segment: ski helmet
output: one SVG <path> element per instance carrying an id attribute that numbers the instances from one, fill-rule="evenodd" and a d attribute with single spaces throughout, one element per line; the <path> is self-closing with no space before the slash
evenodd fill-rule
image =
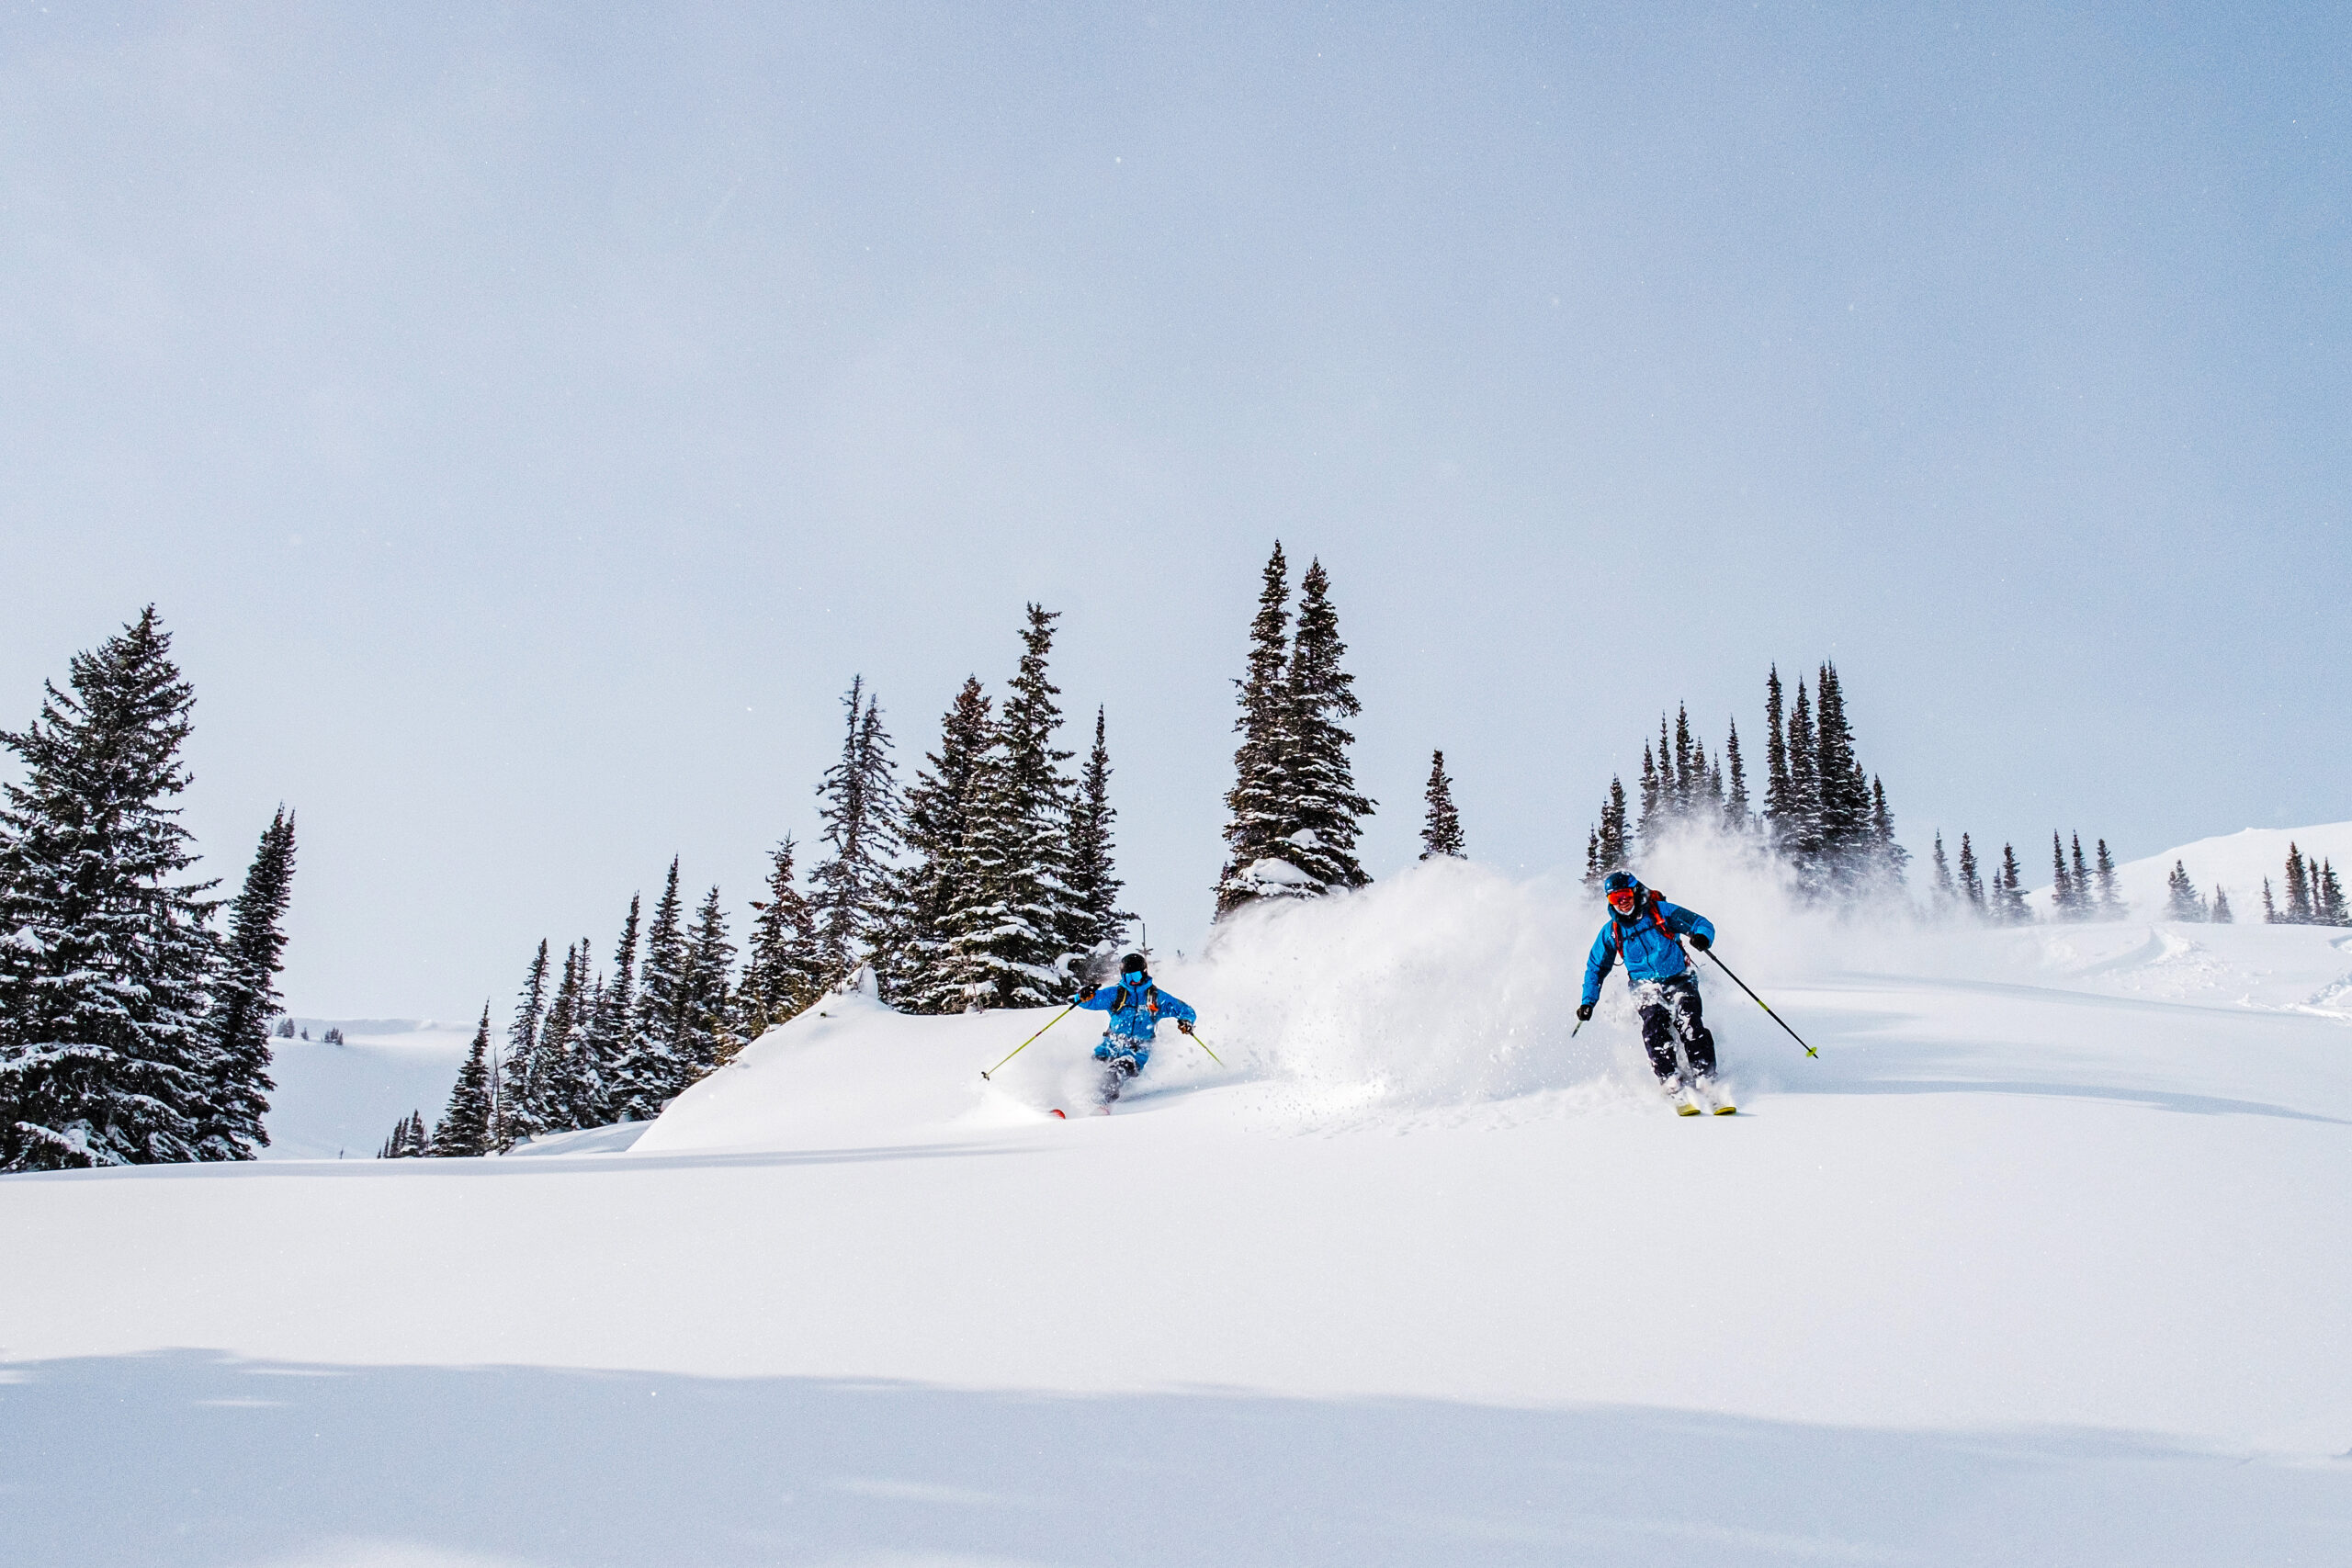
<path id="1" fill-rule="evenodd" d="M 1133 974 L 1140 975 L 1148 972 L 1148 962 L 1141 953 L 1130 953 L 1124 957 L 1121 962 L 1120 969 L 1122 976 Z"/>
<path id="2" fill-rule="evenodd" d="M 1610 873 L 1604 883 L 1604 895 L 1611 908 L 1621 915 L 1630 915 L 1640 900 L 1641 884 L 1631 873 L 1621 870 Z"/>

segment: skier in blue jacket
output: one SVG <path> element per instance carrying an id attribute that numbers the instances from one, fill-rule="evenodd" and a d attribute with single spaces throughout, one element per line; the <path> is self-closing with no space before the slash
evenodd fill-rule
<path id="1" fill-rule="evenodd" d="M 1104 1110 L 1117 1099 L 1126 1080 L 1138 1075 L 1148 1060 L 1158 1022 L 1163 1018 L 1173 1018 L 1179 1030 L 1190 1035 L 1197 1013 L 1191 1006 L 1156 986 L 1148 973 L 1147 961 L 1141 953 L 1129 953 L 1122 960 L 1120 982 L 1107 987 L 1084 986 L 1078 991 L 1077 1007 L 1109 1012 L 1105 1035 L 1093 1050 L 1095 1059 L 1104 1064 L 1100 1098 Z"/>
<path id="2" fill-rule="evenodd" d="M 1716 1060 L 1714 1040 L 1703 1021 L 1701 996 L 1680 939 L 1702 952 L 1712 945 L 1715 929 L 1704 917 L 1665 900 L 1629 873 L 1621 870 L 1609 874 L 1603 886 L 1611 911 L 1589 952 L 1577 1018 L 1581 1021 L 1591 1018 L 1603 979 L 1622 955 L 1638 1007 L 1645 1046 L 1663 1089 L 1685 1113 L 1694 1113 L 1677 1059 L 1676 1041 L 1679 1036 L 1688 1058 L 1690 1091 L 1715 1101 L 1719 1113 L 1731 1109 L 1713 1086 Z"/>

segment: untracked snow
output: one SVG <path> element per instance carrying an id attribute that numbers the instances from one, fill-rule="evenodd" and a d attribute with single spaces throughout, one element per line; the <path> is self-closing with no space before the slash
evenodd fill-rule
<path id="1" fill-rule="evenodd" d="M 643 1128 L 586 1134 L 524 1158 L 146 1169 L 1 1181 L 0 1474 L 23 1560 L 139 1562 L 2308 1562 L 2341 1561 L 2352 1523 L 2352 1261 L 2341 1241 L 2352 1157 L 2352 937 L 2318 928 L 2118 923 L 1961 930 L 1797 913 L 1764 870 L 1693 844 L 1647 867 L 1657 886 L 1717 920 L 1723 954 L 1822 1051 L 1813 1061 L 1702 960 L 1700 969 L 1740 1116 L 1679 1120 L 1651 1089 L 1620 976 L 1574 1039 L 1576 996 L 1598 914 L 1573 882 L 1519 882 L 1471 863 L 1430 863 L 1358 894 L 1246 914 L 1158 979 L 1200 1010 L 1204 1048 L 1170 1030 L 1114 1116 L 1083 1115 L 1100 1015 L 1072 1014 L 983 1081 L 1053 1010 L 919 1020 L 842 997 L 767 1035 Z M 116 1433 L 104 1460 L 59 1433 Z"/>

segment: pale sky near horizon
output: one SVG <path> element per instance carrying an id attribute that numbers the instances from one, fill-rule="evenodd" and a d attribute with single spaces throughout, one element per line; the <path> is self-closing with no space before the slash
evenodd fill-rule
<path id="1" fill-rule="evenodd" d="M 287 995 L 305 1015 L 504 1015 L 535 942 L 588 935 L 605 959 L 631 891 L 654 892 L 672 854 L 741 911 L 777 837 L 815 835 L 814 783 L 839 746 L 840 694 L 864 673 L 910 768 L 966 673 L 1002 682 L 1026 600 L 1064 612 L 1056 668 L 1074 728 L 1108 705 L 1122 868 L 1160 947 L 1196 942 L 1209 916 L 1244 630 L 1269 543 L 1328 565 L 1364 706 L 1356 756 L 1375 875 L 1412 857 L 1430 750 L 1446 750 L 1474 855 L 1530 872 L 1577 867 L 1600 793 L 1680 699 L 1713 746 L 1731 715 L 1759 753 L 1763 671 L 1838 661 L 1867 765 L 1884 776 L 1905 840 L 2012 839 L 2037 871 L 2053 826 L 2104 836 L 2126 860 L 2217 831 L 2352 818 L 2345 595 L 2352 393 L 2352 12 L 2315 6 L 14 6 L 0 15 L 0 727 L 22 726 L 72 655 L 156 602 L 199 694 L 188 812 L 213 873 L 235 879 L 278 800 L 302 821 Z"/>

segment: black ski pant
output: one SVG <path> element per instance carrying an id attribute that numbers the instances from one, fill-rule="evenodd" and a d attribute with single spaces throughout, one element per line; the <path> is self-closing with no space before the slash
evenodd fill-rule
<path id="1" fill-rule="evenodd" d="M 1703 1021 L 1701 996 L 1695 980 L 1688 972 L 1662 980 L 1643 982 L 1636 991 L 1644 1043 L 1657 1077 L 1663 1082 L 1678 1073 L 1675 1043 L 1679 1037 L 1695 1077 L 1712 1077 L 1716 1066 L 1714 1040 Z"/>

